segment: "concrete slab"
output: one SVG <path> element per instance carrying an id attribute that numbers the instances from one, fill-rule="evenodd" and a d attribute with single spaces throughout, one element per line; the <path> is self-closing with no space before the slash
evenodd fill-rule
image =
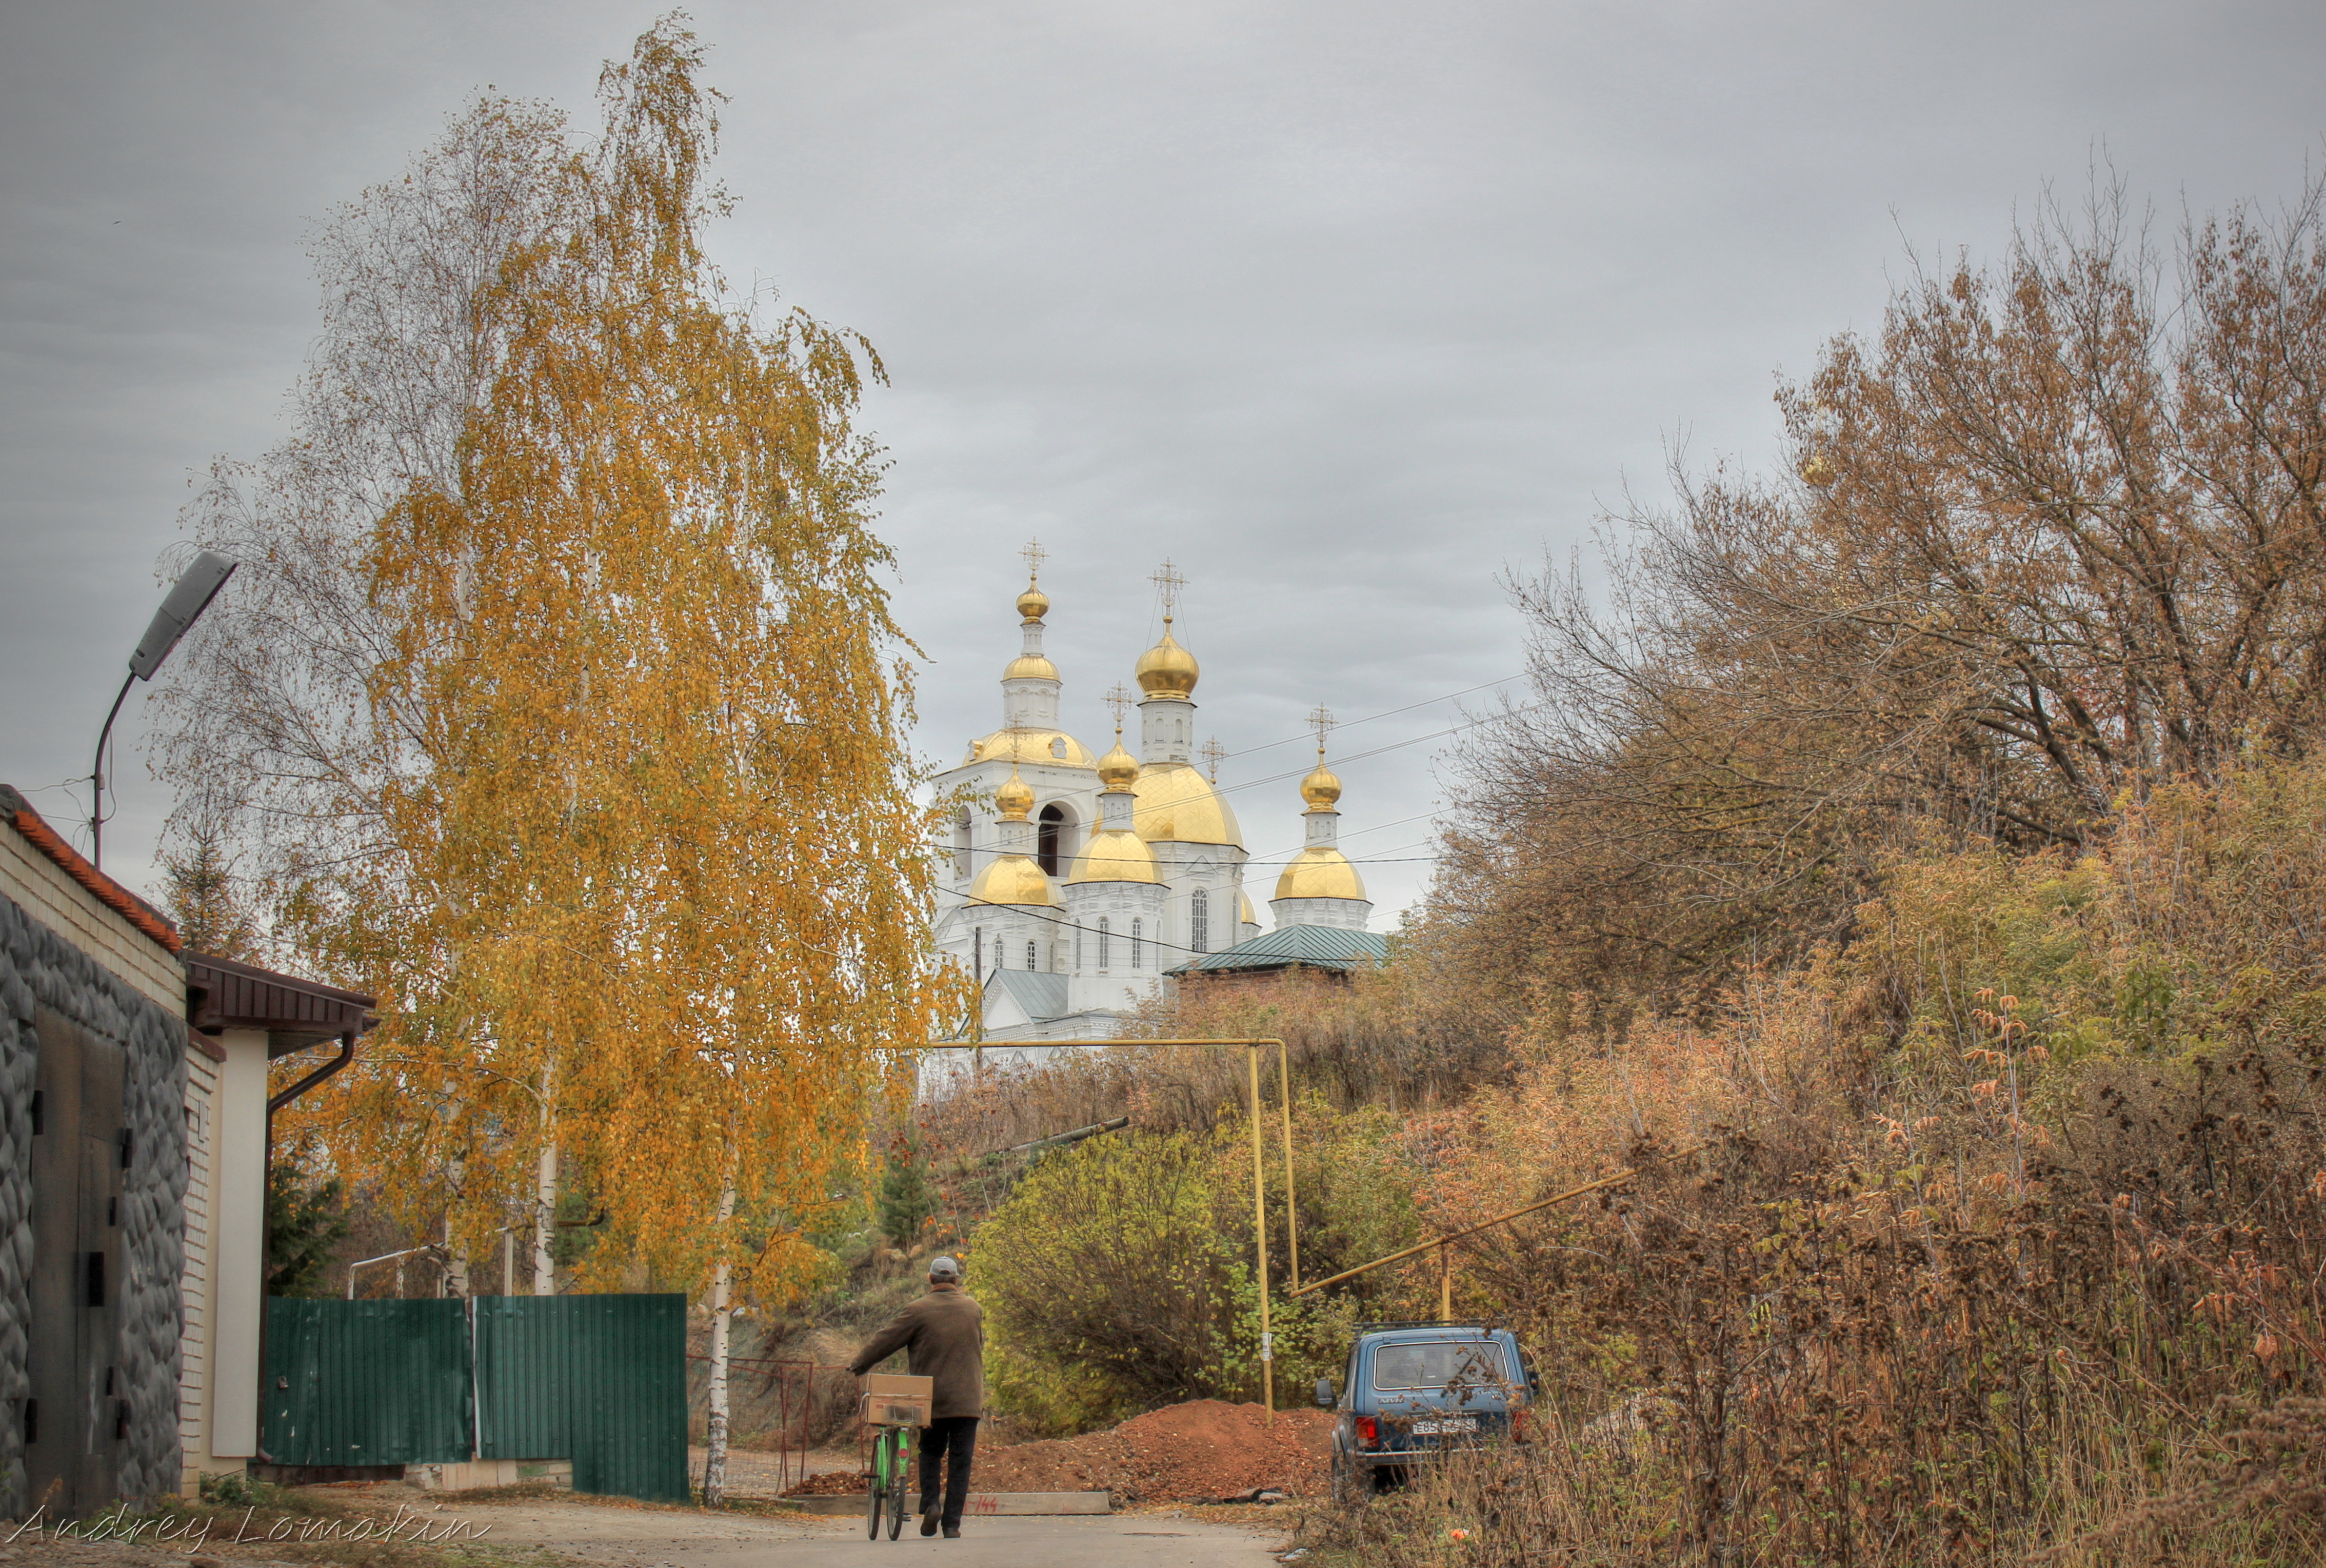
<path id="1" fill-rule="evenodd" d="M 965 1504 L 964 1517 L 1036 1516 L 1101 1515 L 1112 1514 L 1111 1493 L 1101 1491 L 992 1493 L 971 1492 Z M 869 1503 L 868 1494 L 789 1498 L 781 1500 L 811 1514 L 864 1517 Z"/>
<path id="2" fill-rule="evenodd" d="M 544 1501 L 502 1505 L 458 1505 L 431 1517 L 493 1525 L 487 1545 L 545 1547 L 565 1557 L 609 1568 L 860 1568 L 925 1559 L 942 1568 L 1261 1568 L 1272 1563 L 1270 1536 L 1240 1526 L 1150 1514 L 1064 1517 L 993 1517 L 966 1519 L 960 1539 L 920 1538 L 913 1523 L 898 1541 L 868 1542 L 860 1517 L 795 1516 L 783 1519 Z"/>

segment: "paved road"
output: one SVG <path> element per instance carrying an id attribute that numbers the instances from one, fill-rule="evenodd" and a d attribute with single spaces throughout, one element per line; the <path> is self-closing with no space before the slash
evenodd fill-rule
<path id="1" fill-rule="evenodd" d="M 920 1538 L 913 1520 L 898 1541 L 868 1542 L 861 1520 L 824 1517 L 777 1520 L 739 1516 L 546 1502 L 486 1506 L 453 1506 L 446 1511 L 492 1527 L 488 1542 L 538 1545 L 616 1568 L 874 1568 L 923 1563 L 947 1568 L 1255 1568 L 1272 1563 L 1270 1537 L 1237 1526 L 1145 1514 L 1064 1517 L 1000 1517 L 969 1521 L 960 1539 Z"/>

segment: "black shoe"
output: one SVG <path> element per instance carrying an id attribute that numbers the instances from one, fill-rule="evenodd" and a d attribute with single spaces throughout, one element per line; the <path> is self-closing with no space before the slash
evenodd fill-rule
<path id="1" fill-rule="evenodd" d="M 960 1527 L 956 1525 L 947 1525 L 943 1527 L 943 1537 L 946 1539 L 958 1539 L 961 1534 Z"/>
<path id="2" fill-rule="evenodd" d="M 941 1507 L 934 1506 L 925 1509 L 920 1516 L 919 1535 L 925 1537 L 935 1535 L 939 1526 Z"/>

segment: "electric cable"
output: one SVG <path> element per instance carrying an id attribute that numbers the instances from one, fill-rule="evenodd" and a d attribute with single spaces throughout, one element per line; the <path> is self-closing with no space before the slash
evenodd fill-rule
<path id="1" fill-rule="evenodd" d="M 1335 730 L 1344 730 L 1447 701 L 1523 678 L 1524 671 L 1517 675 L 1481 683 L 1475 686 L 1357 719 L 1335 723 Z M 1313 740 L 1313 733 L 1222 753 L 1222 761 L 1300 742 Z"/>
<path id="2" fill-rule="evenodd" d="M 1454 734 L 1489 723 L 1504 715 L 1497 714 L 1484 717 L 1335 759 L 1327 759 L 1335 766 L 1344 766 L 1351 762 L 1363 761 L 1412 745 Z M 1213 792 L 1222 795 L 1306 776 L 1310 770 L 1298 769 L 1227 786 L 1212 783 Z M 945 845 L 941 838 L 932 835 L 929 842 L 959 854 L 965 847 L 969 853 L 1001 854 L 1009 852 L 981 849 L 977 846 L 956 846 Z M 1529 712 L 1545 705 L 1537 704 L 1515 711 L 1521 713 Z M 1416 820 L 1419 817 L 1410 817 L 1402 820 Z M 1359 833 L 1374 829 L 1360 829 Z"/>

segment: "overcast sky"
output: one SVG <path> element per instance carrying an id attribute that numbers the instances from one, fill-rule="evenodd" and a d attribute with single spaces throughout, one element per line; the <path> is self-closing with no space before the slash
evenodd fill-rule
<path id="1" fill-rule="evenodd" d="M 868 410 L 893 460 L 883 530 L 899 555 L 898 614 L 923 649 L 922 747 L 944 762 L 997 723 L 1024 539 L 1040 536 L 1069 728 L 1103 749 L 1102 696 L 1156 631 L 1149 572 L 1168 555 L 1188 577 L 1181 630 L 1204 664 L 1197 731 L 1231 749 L 1223 786 L 1298 770 L 1303 714 L 1321 701 L 1346 720 L 1428 703 L 1341 733 L 1344 837 L 1387 919 L 1424 888 L 1440 732 L 1459 716 L 1445 695 L 1514 674 L 1521 635 L 1496 578 L 1572 548 L 1625 488 L 1653 497 L 1670 441 L 1701 462 L 1770 461 L 1777 378 L 1807 371 L 1828 334 L 1872 327 L 1909 254 L 1994 256 L 2048 184 L 2079 196 L 2100 149 L 2172 229 L 2182 210 L 2291 198 L 2321 154 L 2326 8 L 2314 5 L 1639 5 L 768 1 L 692 7 L 729 104 L 720 173 L 740 205 L 715 243 L 729 273 L 873 339 L 894 380 Z M 654 10 L 594 1 L 17 4 L 0 32 L 0 772 L 62 826 L 85 813 L 88 748 L 158 593 L 154 569 L 196 471 L 272 444 L 318 316 L 301 239 L 307 221 L 399 168 L 478 88 L 554 98 L 588 123 L 597 61 L 624 52 Z M 141 766 L 126 765 L 107 868 L 144 884 L 168 799 Z M 1279 863 L 1302 839 L 1289 779 L 1233 794 L 1254 860 Z"/>

